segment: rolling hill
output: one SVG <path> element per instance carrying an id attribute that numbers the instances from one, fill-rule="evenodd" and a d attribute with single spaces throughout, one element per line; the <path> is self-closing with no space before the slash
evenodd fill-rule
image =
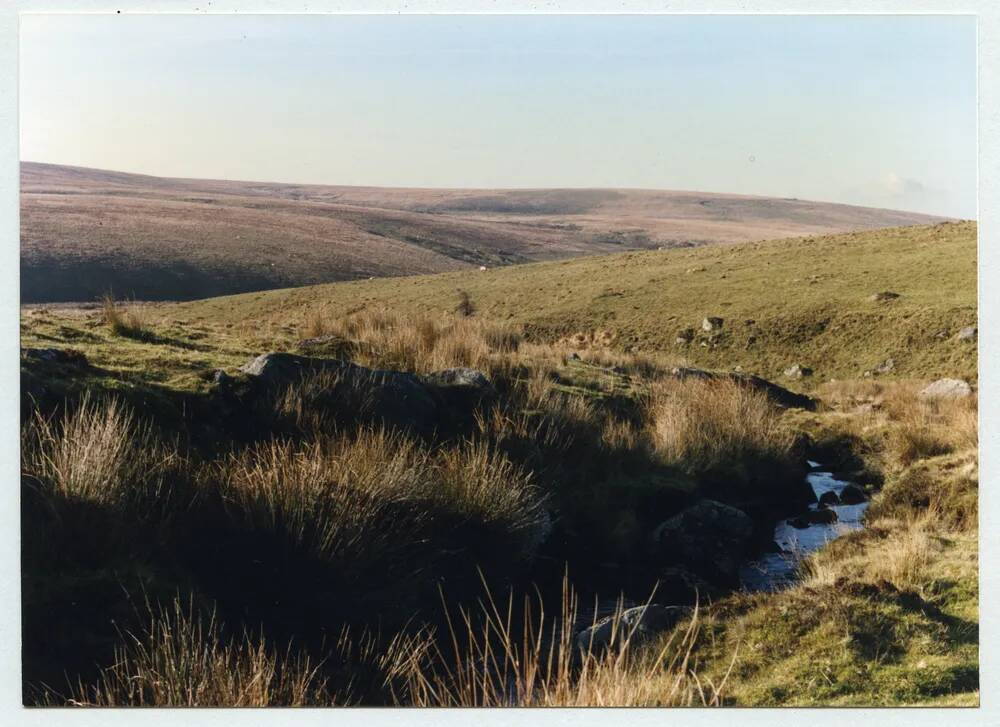
<path id="1" fill-rule="evenodd" d="M 26 162 L 21 165 L 21 293 L 23 303 L 92 301 L 106 293 L 143 300 L 189 300 L 237 293 L 339 281 L 455 271 L 629 250 L 681 247 L 873 229 L 933 222 L 938 219 L 919 214 L 798 200 L 691 192 L 593 189 L 502 190 L 377 188 L 161 178 L 100 170 Z"/>
<path id="2" fill-rule="evenodd" d="M 481 318 L 520 325 L 534 340 L 641 353 L 668 353 L 682 362 L 710 368 L 741 367 L 770 379 L 783 379 L 783 370 L 796 363 L 815 372 L 794 387 L 831 378 L 856 378 L 891 360 L 889 375 L 923 377 L 955 376 L 976 377 L 976 346 L 956 339 L 959 329 L 976 325 L 977 224 L 962 222 L 823 236 L 660 251 L 641 251 L 525 265 L 518 268 L 351 282 L 217 298 L 162 307 L 164 314 L 193 324 L 268 329 L 280 335 L 318 317 L 329 321 L 368 308 L 436 315 L 453 311 L 462 291 L 467 293 Z M 722 329 L 708 334 L 700 328 L 704 317 L 722 317 Z M 871 297 L 886 290 L 900 297 L 883 302 Z M 687 329 L 694 329 L 690 344 L 676 340 Z"/>

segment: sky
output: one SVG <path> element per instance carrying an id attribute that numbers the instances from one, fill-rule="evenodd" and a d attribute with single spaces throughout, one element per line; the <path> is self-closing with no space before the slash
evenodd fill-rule
<path id="1" fill-rule="evenodd" d="M 333 16 L 127 15 L 23 15 L 20 40 L 20 126 L 22 159 L 169 176 L 329 184 L 429 187 L 606 187 L 690 190 L 766 195 L 867 205 L 970 218 L 976 217 L 976 25 L 968 16 Z"/>

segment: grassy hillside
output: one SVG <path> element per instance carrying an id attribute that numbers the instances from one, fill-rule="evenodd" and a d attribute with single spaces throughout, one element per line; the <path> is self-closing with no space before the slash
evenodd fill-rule
<path id="1" fill-rule="evenodd" d="M 22 302 L 93 301 L 110 290 L 121 296 L 143 300 L 180 300 L 333 281 L 441 272 L 627 250 L 741 241 L 932 222 L 935 218 L 917 214 L 805 201 L 702 193 L 631 190 L 467 190 L 393 189 L 164 178 L 27 162 L 21 166 Z"/>
<path id="2" fill-rule="evenodd" d="M 273 328 L 302 327 L 317 316 L 332 319 L 350 312 L 381 307 L 418 312 L 451 312 L 461 291 L 467 292 L 480 317 L 522 325 L 535 340 L 611 348 L 626 352 L 663 352 L 703 367 L 745 369 L 776 380 L 793 363 L 815 371 L 796 386 L 835 378 L 857 378 L 892 358 L 891 376 L 976 376 L 976 347 L 955 338 L 961 327 L 976 325 L 976 226 L 973 222 L 936 225 L 695 249 L 639 252 L 520 266 L 515 268 L 388 280 L 363 281 L 214 299 L 162 308 L 164 314 L 192 325 L 239 325 L 246 321 Z M 724 318 L 722 330 L 711 336 L 700 329 L 707 315 Z M 677 344 L 678 333 L 690 327 L 697 332 L 691 344 Z M 886 290 L 900 295 L 892 301 L 873 301 L 870 296 Z"/>
<path id="3" fill-rule="evenodd" d="M 976 380 L 976 342 L 957 339 L 959 328 L 976 324 L 976 226 L 962 223 L 682 250 L 637 252 L 492 270 L 343 283 L 177 303 L 22 309 L 22 497 L 25 698 L 29 703 L 158 705 L 398 704 L 403 705 L 974 705 L 979 702 L 977 398 L 925 399 L 917 392 L 939 375 Z M 798 583 L 775 594 L 736 592 L 738 563 L 769 548 L 775 521 L 803 511 L 807 459 L 818 460 L 870 497 L 865 529 L 839 539 L 803 562 Z M 238 368 L 264 351 L 286 351 L 423 376 L 453 366 L 471 366 L 487 375 L 483 389 L 434 389 L 420 376 L 399 373 L 411 388 L 381 390 L 384 380 L 321 370 L 268 383 Z M 612 640 L 608 649 L 580 653 L 574 639 L 591 603 L 651 597 L 660 605 L 702 608 L 679 613 L 649 641 Z M 669 369 L 683 363 L 753 372 L 812 393 L 817 410 L 785 409 L 759 391 L 726 379 L 675 378 Z M 816 370 L 809 378 L 785 380 L 780 372 L 793 363 Z M 559 596 L 568 569 L 580 600 Z M 538 645 L 558 636 L 555 667 Z M 720 331 L 700 330 L 707 316 L 724 318 Z M 892 370 L 862 376 L 891 356 Z M 689 343 L 675 340 L 685 328 L 697 329 Z"/>

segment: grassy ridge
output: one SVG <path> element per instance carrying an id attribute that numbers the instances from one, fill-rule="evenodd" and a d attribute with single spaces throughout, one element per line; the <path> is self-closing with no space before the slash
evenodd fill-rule
<path id="1" fill-rule="evenodd" d="M 794 363 L 815 370 L 814 379 L 857 378 L 892 357 L 895 376 L 976 376 L 976 347 L 954 340 L 959 328 L 976 324 L 976 224 L 956 223 L 717 247 L 626 254 L 520 266 L 508 269 L 318 286 L 212 299 L 165 308 L 163 312 L 192 324 L 257 322 L 261 325 L 284 326 L 303 322 L 318 312 L 331 318 L 368 307 L 419 312 L 445 312 L 455 308 L 459 290 L 467 292 L 482 317 L 521 325 L 537 340 L 606 345 L 623 350 L 669 352 L 698 365 L 719 368 L 739 366 L 769 378 L 779 378 L 783 370 Z M 704 316 L 723 316 L 726 324 L 714 340 L 678 346 L 675 338 L 685 328 L 699 328 Z M 872 302 L 869 297 L 884 290 L 901 294 L 890 302 Z"/>

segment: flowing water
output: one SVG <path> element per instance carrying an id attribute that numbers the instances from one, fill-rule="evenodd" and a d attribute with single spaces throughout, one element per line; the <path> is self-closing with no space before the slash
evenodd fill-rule
<path id="1" fill-rule="evenodd" d="M 862 517 L 869 503 L 865 502 L 858 504 L 837 504 L 829 507 L 838 515 L 838 521 L 827 524 L 817 523 L 801 529 L 795 527 L 788 522 L 794 518 L 783 519 L 776 524 L 773 539 L 782 552 L 766 553 L 756 560 L 743 566 L 740 571 L 740 579 L 744 588 L 749 591 L 778 590 L 795 582 L 798 565 L 803 558 L 839 536 L 863 528 Z M 806 477 L 818 500 L 826 492 L 833 491 L 839 496 L 845 487 L 853 483 L 836 479 L 831 472 L 822 470 L 819 463 L 810 461 L 809 465 L 814 469 Z M 809 506 L 809 510 L 816 511 L 820 509 L 818 502 Z"/>

